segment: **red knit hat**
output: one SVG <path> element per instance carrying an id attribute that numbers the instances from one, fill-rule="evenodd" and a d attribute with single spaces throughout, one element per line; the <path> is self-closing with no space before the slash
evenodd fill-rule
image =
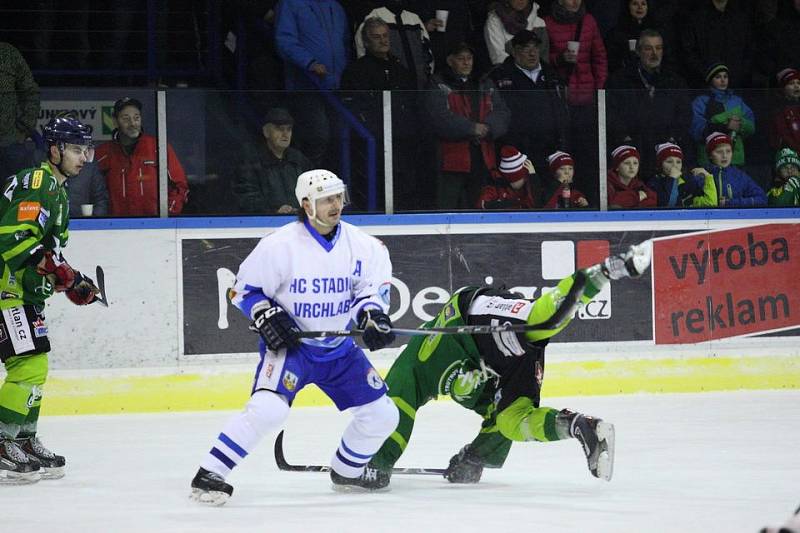
<path id="1" fill-rule="evenodd" d="M 621 145 L 612 151 L 612 168 L 615 169 L 619 167 L 623 161 L 631 157 L 635 157 L 638 160 L 640 160 L 640 155 L 638 151 L 634 146 L 626 145 Z"/>
<path id="2" fill-rule="evenodd" d="M 707 136 L 705 142 L 706 146 L 705 146 L 707 154 L 711 154 L 718 146 L 723 144 L 727 144 L 732 146 L 732 140 L 730 136 L 721 132 L 714 132 Z"/>
<path id="3" fill-rule="evenodd" d="M 521 153 L 514 146 L 503 146 L 501 149 L 501 159 L 499 167 L 500 172 L 503 178 L 510 183 L 515 182 L 528 176 L 528 170 L 524 167 L 524 163 L 528 160 L 527 156 Z"/>
<path id="4" fill-rule="evenodd" d="M 683 153 L 680 147 L 676 144 L 668 142 L 656 146 L 656 158 L 658 167 L 660 168 L 664 161 L 668 158 L 673 156 L 683 160 Z"/>
<path id="5" fill-rule="evenodd" d="M 777 73 L 776 77 L 781 87 L 785 87 L 788 83 L 794 80 L 800 80 L 800 73 L 797 69 L 791 68 L 786 68 Z"/>
<path id="6" fill-rule="evenodd" d="M 550 171 L 554 175 L 559 168 L 569 165 L 575 167 L 575 162 L 572 156 L 568 153 L 561 151 L 557 151 L 548 156 L 547 159 Z"/>

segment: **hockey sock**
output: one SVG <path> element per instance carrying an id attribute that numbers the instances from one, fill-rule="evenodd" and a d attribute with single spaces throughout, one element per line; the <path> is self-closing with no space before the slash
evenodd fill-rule
<path id="1" fill-rule="evenodd" d="M 5 363 L 7 374 L 5 381 L 0 388 L 0 423 L 3 433 L 15 432 L 9 437 L 15 437 L 20 427 L 28 422 L 35 423 L 38 418 L 39 408 L 41 401 L 41 387 L 44 383 L 48 372 L 47 354 L 37 354 L 30 356 L 9 358 Z"/>
<path id="2" fill-rule="evenodd" d="M 397 426 L 399 418 L 397 406 L 385 395 L 370 403 L 349 409 L 355 417 L 345 430 L 339 446 L 332 459 L 331 466 L 334 471 L 344 477 L 355 478 L 361 475 L 365 466 L 381 446 L 386 438 L 394 431 Z"/>
<path id="3" fill-rule="evenodd" d="M 416 410 L 407 402 L 402 397 L 391 397 L 391 399 L 399 409 L 399 420 L 396 428 L 384 442 L 372 460 L 372 465 L 380 469 L 388 470 L 392 468 L 404 451 L 408 444 L 407 439 L 412 433 L 415 420 Z"/>
<path id="4" fill-rule="evenodd" d="M 242 412 L 237 414 L 228 421 L 214 442 L 210 451 L 203 460 L 200 466 L 205 469 L 225 477 L 250 453 L 265 435 L 281 426 L 287 418 L 289 411 L 289 406 L 282 397 L 270 391 L 257 391 L 250 399 Z"/>
<path id="5" fill-rule="evenodd" d="M 523 396 L 518 398 L 497 415 L 497 425 L 503 435 L 508 438 L 515 441 L 529 441 L 533 440 L 545 442 L 564 439 L 557 431 L 556 424 L 557 410 L 547 407 L 534 407 L 531 399 Z"/>

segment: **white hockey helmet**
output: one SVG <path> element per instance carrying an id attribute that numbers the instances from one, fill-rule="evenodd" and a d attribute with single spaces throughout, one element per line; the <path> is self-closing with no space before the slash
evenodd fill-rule
<path id="1" fill-rule="evenodd" d="M 305 197 L 310 201 L 312 208 L 312 218 L 316 216 L 316 200 L 336 194 L 343 194 L 343 205 L 348 204 L 347 188 L 343 181 L 332 172 L 324 169 L 313 169 L 305 172 L 299 175 L 296 186 L 295 193 L 298 203 L 302 207 L 302 201 Z"/>

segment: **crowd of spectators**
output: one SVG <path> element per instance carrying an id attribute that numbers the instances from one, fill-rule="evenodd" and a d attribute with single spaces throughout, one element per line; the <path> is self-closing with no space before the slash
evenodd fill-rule
<path id="1" fill-rule="evenodd" d="M 230 188 L 240 213 L 287 213 L 296 208 L 290 186 L 295 176 L 314 165 L 337 169 L 341 162 L 334 143 L 341 112 L 328 99 L 332 93 L 379 142 L 383 139 L 382 90 L 392 90 L 394 184 L 398 209 L 598 208 L 599 203 L 597 91 L 606 88 L 607 204 L 612 208 L 798 205 L 800 128 L 800 49 L 794 36 L 800 33 L 800 0 L 352 0 L 241 0 L 232 4 L 231 13 L 249 17 L 250 42 L 261 40 L 248 57 L 269 72 L 282 68 L 282 76 L 253 78 L 252 88 L 302 92 L 302 99 L 268 101 L 258 141 L 243 148 Z M 16 90 L 18 101 L 2 108 L 16 112 L 0 122 L 0 169 L 16 165 L 16 145 L 31 129 L 31 98 L 39 98 L 34 84 L 2 75 L 0 90 Z M 110 195 L 109 214 L 147 214 L 126 198 L 126 208 L 118 203 L 120 183 L 127 198 L 137 185 L 144 195 L 145 179 L 132 184 L 104 164 L 115 155 L 133 157 L 125 142 L 135 138 L 140 150 L 153 140 L 140 131 L 131 139 L 120 121 L 129 119 L 115 108 L 116 137 L 100 155 L 96 171 L 103 175 Z M 188 186 L 178 157 L 170 150 L 170 213 L 180 213 Z M 2 44 L 0 59 L 14 70 L 22 57 L 10 45 Z"/>

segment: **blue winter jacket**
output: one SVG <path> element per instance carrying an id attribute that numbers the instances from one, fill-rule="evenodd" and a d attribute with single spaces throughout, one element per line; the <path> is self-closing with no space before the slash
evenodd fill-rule
<path id="1" fill-rule="evenodd" d="M 717 166 L 710 166 L 705 168 L 712 174 L 717 190 L 717 194 L 718 198 L 725 197 L 725 203 L 724 207 L 763 207 L 767 206 L 767 200 L 765 192 L 753 180 L 750 176 L 735 166 L 729 166 L 725 168 L 721 168 Z"/>
<path id="2" fill-rule="evenodd" d="M 341 76 L 350 57 L 350 33 L 345 11 L 336 0 L 280 0 L 276 7 L 276 17 L 275 40 L 277 51 L 285 63 L 285 86 L 287 90 L 310 89 L 335 89 L 339 87 Z M 308 69 L 315 62 L 325 65 L 328 73 L 324 78 L 319 78 Z"/>

